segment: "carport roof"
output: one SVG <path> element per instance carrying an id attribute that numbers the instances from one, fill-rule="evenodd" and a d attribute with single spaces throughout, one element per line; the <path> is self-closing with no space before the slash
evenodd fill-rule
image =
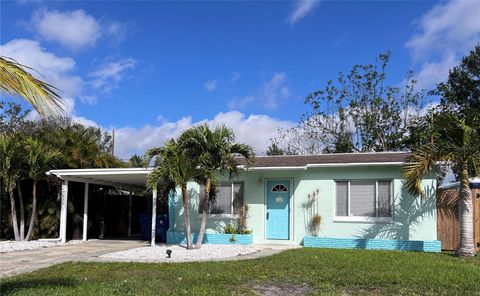
<path id="1" fill-rule="evenodd" d="M 67 169 L 51 170 L 47 172 L 47 175 L 53 175 L 63 180 L 96 184 L 120 187 L 126 187 L 130 186 L 135 187 L 144 187 L 146 183 L 147 177 L 153 170 L 153 168 L 109 168 L 107 169 L 103 168 L 101 169 Z"/>

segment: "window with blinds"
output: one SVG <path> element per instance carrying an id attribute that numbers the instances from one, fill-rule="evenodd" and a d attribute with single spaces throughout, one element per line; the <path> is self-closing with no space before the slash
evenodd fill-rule
<path id="1" fill-rule="evenodd" d="M 211 214 L 238 214 L 239 208 L 243 205 L 244 197 L 244 182 L 220 182 L 216 190 L 216 197 L 214 201 L 210 203 L 208 213 Z M 204 186 L 200 184 L 200 196 L 203 197 L 204 191 Z M 199 206 L 199 213 L 201 213 L 201 210 Z"/>
<path id="2" fill-rule="evenodd" d="M 336 181 L 336 211 L 335 213 L 337 217 L 391 217 L 391 181 L 364 181 L 357 180 L 353 181 Z"/>

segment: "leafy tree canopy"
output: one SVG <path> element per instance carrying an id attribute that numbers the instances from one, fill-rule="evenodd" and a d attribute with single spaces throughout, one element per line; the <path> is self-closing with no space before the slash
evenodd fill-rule
<path id="1" fill-rule="evenodd" d="M 340 73 L 336 81 L 329 80 L 323 88 L 315 91 L 306 97 L 305 102 L 311 109 L 305 113 L 297 126 L 279 131 L 279 136 L 271 141 L 286 154 L 309 154 L 351 152 L 395 151 L 408 150 L 411 134 L 409 128 L 411 122 L 420 117 L 425 105 L 425 92 L 416 90 L 416 82 L 411 71 L 407 72 L 405 79 L 401 86 L 390 83 L 387 77 L 387 68 L 390 58 L 390 51 L 379 55 L 374 64 L 353 66 L 347 75 Z"/>

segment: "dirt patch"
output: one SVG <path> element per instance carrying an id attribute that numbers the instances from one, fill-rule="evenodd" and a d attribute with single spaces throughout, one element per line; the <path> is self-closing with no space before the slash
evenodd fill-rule
<path id="1" fill-rule="evenodd" d="M 264 296 L 284 296 L 303 295 L 307 295 L 313 292 L 312 287 L 305 283 L 278 282 L 268 282 L 264 283 L 255 283 L 250 286 L 250 290 L 254 292 L 254 294 Z"/>

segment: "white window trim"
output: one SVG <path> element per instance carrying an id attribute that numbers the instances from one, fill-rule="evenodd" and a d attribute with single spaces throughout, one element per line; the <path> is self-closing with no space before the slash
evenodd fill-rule
<path id="1" fill-rule="evenodd" d="M 352 216 L 335 216 L 334 218 L 334 222 L 347 222 L 349 223 L 353 222 L 364 223 L 388 223 L 392 222 L 392 217 L 372 217 Z"/>
<path id="2" fill-rule="evenodd" d="M 364 179 L 350 179 L 348 180 L 334 180 L 335 185 L 334 196 L 334 209 L 333 222 L 346 223 L 389 223 L 393 221 L 393 189 L 394 181 L 391 179 L 370 179 L 372 180 Z M 350 182 L 355 181 L 375 182 L 375 217 L 361 216 L 350 216 Z M 378 213 L 378 182 L 383 182 L 390 182 L 390 217 L 377 217 Z M 336 197 L 337 182 L 347 182 L 347 213 L 349 213 L 349 216 L 337 216 L 336 205 Z"/>
<path id="3" fill-rule="evenodd" d="M 229 214 L 213 214 L 207 213 L 208 217 L 212 219 L 220 219 L 231 218 L 235 218 L 239 216 L 238 214 L 234 214 L 234 185 L 235 183 L 239 183 L 243 184 L 243 202 L 245 202 L 245 185 L 244 181 L 235 181 L 231 180 L 233 181 L 221 181 L 218 183 L 230 183 L 231 189 L 231 202 L 230 209 L 231 213 Z M 199 216 L 201 216 L 201 213 L 199 213 Z M 198 187 L 201 188 L 201 187 L 202 186 Z"/>

